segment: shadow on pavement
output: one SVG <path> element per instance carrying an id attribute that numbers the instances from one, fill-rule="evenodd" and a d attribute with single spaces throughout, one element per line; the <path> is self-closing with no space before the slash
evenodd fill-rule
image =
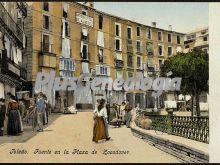
<path id="1" fill-rule="evenodd" d="M 24 131 L 21 135 L 13 136 L 11 136 L 7 135 L 7 129 L 5 128 L 4 132 L 4 136 L 0 136 L 0 145 L 4 144 L 5 143 L 24 143 L 39 133 L 40 133 L 42 132 L 37 132 L 37 130 L 36 128 L 34 132 L 32 128 L 32 127 L 28 125 L 25 123 L 23 123 Z M 52 113 L 49 117 L 49 122 L 48 124 L 44 126 L 45 132 L 48 131 L 54 131 L 52 130 L 47 130 L 47 127 L 51 125 L 61 116 L 63 115 L 60 113 Z"/>

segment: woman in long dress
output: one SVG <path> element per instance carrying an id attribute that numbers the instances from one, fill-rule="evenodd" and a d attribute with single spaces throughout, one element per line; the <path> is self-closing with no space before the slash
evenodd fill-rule
<path id="1" fill-rule="evenodd" d="M 100 140 L 106 139 L 105 126 L 103 115 L 104 104 L 101 101 L 100 103 L 96 109 L 94 111 L 94 120 L 93 135 L 93 141 L 97 143 L 99 139 Z"/>
<path id="2" fill-rule="evenodd" d="M 7 112 L 8 116 L 7 133 L 9 135 L 17 135 L 22 132 L 22 128 L 20 120 L 19 105 L 17 102 L 16 100 L 15 102 L 15 98 L 12 94 L 10 97 L 10 102 L 8 104 Z"/>

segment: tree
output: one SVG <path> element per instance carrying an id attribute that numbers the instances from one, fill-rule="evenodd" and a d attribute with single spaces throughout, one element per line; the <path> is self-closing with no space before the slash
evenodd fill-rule
<path id="1" fill-rule="evenodd" d="M 209 66 L 209 59 L 208 54 L 204 51 L 200 49 L 193 49 L 193 50 L 187 53 L 179 53 L 175 56 L 170 58 L 165 61 L 163 66 L 161 66 L 161 76 L 166 76 L 166 75 L 169 71 L 173 71 L 172 72 L 171 78 L 176 77 L 182 77 L 181 87 L 180 92 L 185 95 L 189 93 L 192 97 L 192 101 L 195 97 L 196 109 L 197 115 L 200 116 L 199 95 L 203 92 L 208 92 Z"/>

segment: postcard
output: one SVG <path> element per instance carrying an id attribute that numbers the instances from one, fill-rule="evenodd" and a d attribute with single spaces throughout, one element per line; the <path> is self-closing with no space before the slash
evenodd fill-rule
<path id="1" fill-rule="evenodd" d="M 209 149 L 215 147 L 210 145 L 210 141 L 215 135 L 210 134 L 210 128 L 215 127 L 214 121 L 218 118 L 211 120 L 210 104 L 217 95 L 213 96 L 209 89 L 210 79 L 210 62 L 217 62 L 210 56 L 209 41 L 210 23 L 212 7 L 217 9 L 218 4 L 193 2 L 186 3 L 182 2 L 96 2 L 23 2 L 0 2 L 0 156 L 0 163 L 77 163 L 130 163 L 134 162 L 143 163 L 201 163 L 216 162 Z"/>

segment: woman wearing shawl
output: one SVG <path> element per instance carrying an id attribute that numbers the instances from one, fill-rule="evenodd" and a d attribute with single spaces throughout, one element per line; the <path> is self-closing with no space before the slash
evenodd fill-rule
<path id="1" fill-rule="evenodd" d="M 22 127 L 20 119 L 19 106 L 19 105 L 15 99 L 15 96 L 11 95 L 10 96 L 10 100 L 8 104 L 7 112 L 8 116 L 7 133 L 9 135 L 17 135 L 22 132 Z"/>

